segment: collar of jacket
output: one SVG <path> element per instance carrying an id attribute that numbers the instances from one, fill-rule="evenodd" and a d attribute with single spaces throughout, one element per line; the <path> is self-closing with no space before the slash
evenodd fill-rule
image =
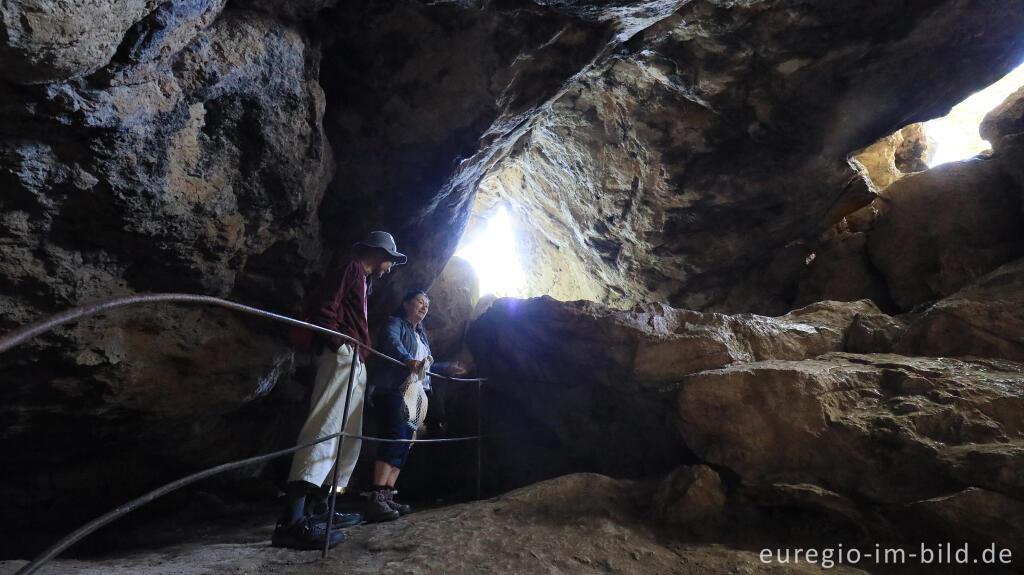
<path id="1" fill-rule="evenodd" d="M 393 316 L 398 318 L 411 328 L 418 334 L 425 334 L 425 330 L 422 324 L 422 322 L 413 328 L 413 324 L 405 317 L 400 315 Z"/>

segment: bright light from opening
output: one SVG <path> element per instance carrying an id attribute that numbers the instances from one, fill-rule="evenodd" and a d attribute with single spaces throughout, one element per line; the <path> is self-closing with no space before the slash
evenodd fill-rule
<path id="1" fill-rule="evenodd" d="M 499 297 L 513 296 L 518 297 L 526 297 L 526 287 L 525 276 L 515 249 L 515 241 L 510 218 L 505 208 L 501 207 L 489 220 L 483 233 L 470 244 L 458 251 L 455 255 L 468 261 L 476 272 L 480 282 L 480 295 L 493 294 Z"/>
<path id="2" fill-rule="evenodd" d="M 936 141 L 936 151 L 929 164 L 929 168 L 944 163 L 969 158 L 990 149 L 990 143 L 980 137 L 978 127 L 985 115 L 997 106 L 1024 83 L 1024 66 L 1022 64 L 994 84 L 983 90 L 974 94 L 953 108 L 947 116 L 930 121 L 925 124 L 925 133 Z"/>

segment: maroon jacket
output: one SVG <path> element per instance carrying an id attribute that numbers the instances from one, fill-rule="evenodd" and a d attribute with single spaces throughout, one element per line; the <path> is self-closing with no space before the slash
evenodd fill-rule
<path id="1" fill-rule="evenodd" d="M 367 275 L 361 263 L 353 257 L 334 259 L 318 291 L 318 298 L 312 310 L 312 323 L 343 333 L 367 345 L 371 344 L 367 316 Z M 348 342 L 337 336 L 321 335 L 318 340 L 333 350 Z M 359 348 L 359 357 L 364 362 L 370 353 L 364 348 Z"/>

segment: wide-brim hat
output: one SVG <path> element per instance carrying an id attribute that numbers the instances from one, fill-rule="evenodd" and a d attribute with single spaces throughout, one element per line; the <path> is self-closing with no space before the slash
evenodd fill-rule
<path id="1" fill-rule="evenodd" d="M 369 248 L 380 248 L 387 252 L 392 258 L 395 265 L 401 265 L 407 262 L 407 256 L 397 251 L 397 245 L 392 235 L 383 231 L 371 231 L 366 240 L 358 242 L 353 245 L 354 248 L 361 246 Z"/>

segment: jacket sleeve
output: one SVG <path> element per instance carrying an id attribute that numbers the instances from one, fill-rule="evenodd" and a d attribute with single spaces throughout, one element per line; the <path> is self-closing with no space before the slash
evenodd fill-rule
<path id="1" fill-rule="evenodd" d="M 437 362 L 432 364 L 430 372 L 431 371 L 438 374 L 447 376 L 449 371 L 453 364 L 453 362 Z"/>
<path id="2" fill-rule="evenodd" d="M 412 353 L 401 343 L 401 324 L 402 320 L 393 316 L 388 318 L 387 322 L 381 332 L 381 341 L 377 343 L 381 347 L 381 351 L 387 355 L 394 357 L 404 363 L 414 359 Z"/>
<path id="3" fill-rule="evenodd" d="M 313 310 L 311 318 L 315 324 L 339 332 L 338 314 L 345 291 L 350 288 L 352 281 L 350 272 L 351 266 L 338 263 L 333 266 L 323 285 L 323 289 L 319 292 L 320 298 Z M 336 350 L 346 342 L 341 337 L 324 335 L 331 350 Z"/>

